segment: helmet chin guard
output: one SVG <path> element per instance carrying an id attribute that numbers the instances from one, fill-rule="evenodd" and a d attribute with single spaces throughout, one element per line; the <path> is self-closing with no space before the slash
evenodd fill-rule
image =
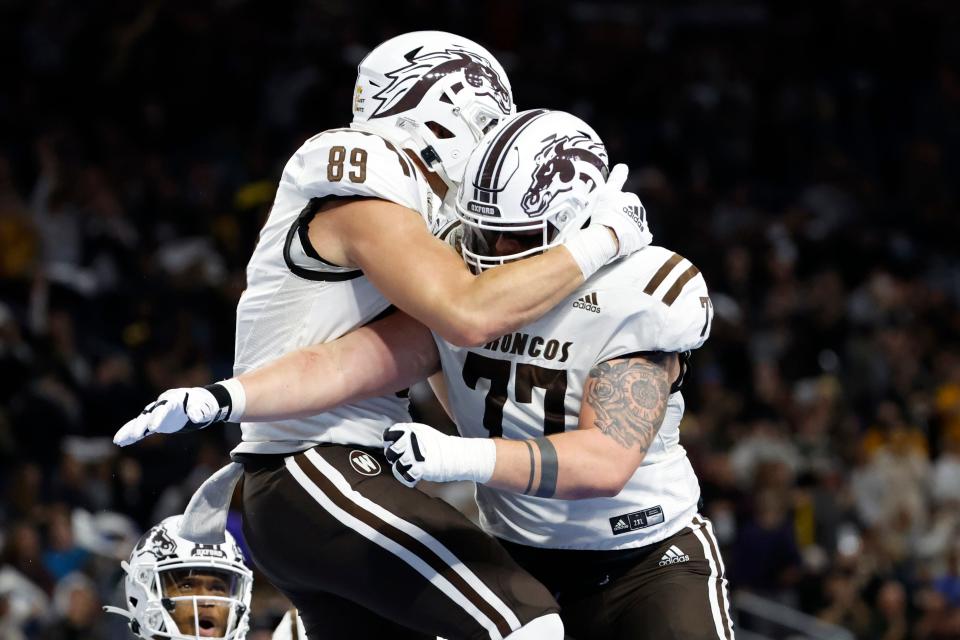
<path id="1" fill-rule="evenodd" d="M 359 65 L 353 103 L 353 126 L 376 131 L 388 136 L 417 153 L 427 167 L 438 174 L 450 188 L 455 189 L 461 180 L 467 159 L 486 131 L 515 112 L 511 88 L 504 69 L 487 50 L 466 38 L 439 31 L 405 33 L 379 45 Z"/>

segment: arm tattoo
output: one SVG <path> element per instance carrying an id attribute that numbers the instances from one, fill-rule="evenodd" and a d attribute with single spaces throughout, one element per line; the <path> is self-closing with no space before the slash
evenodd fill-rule
<path id="1" fill-rule="evenodd" d="M 665 414 L 671 385 L 670 372 L 670 359 L 677 357 L 672 353 L 655 352 L 641 357 L 633 357 L 600 363 L 590 371 L 585 391 L 585 400 L 596 412 L 595 425 L 605 434 L 627 449 L 638 446 L 645 452 L 649 449 L 659 430 Z"/>

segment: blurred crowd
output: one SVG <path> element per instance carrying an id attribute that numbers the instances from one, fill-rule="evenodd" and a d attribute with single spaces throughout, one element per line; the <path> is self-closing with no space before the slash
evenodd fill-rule
<path id="1" fill-rule="evenodd" d="M 368 49 L 395 33 L 424 28 L 454 30 L 491 47 L 509 71 L 519 106 L 570 110 L 593 124 L 647 206 L 656 241 L 689 257 L 705 273 L 717 313 L 712 338 L 693 358 L 682 439 L 696 467 L 735 592 L 759 595 L 874 640 L 960 638 L 960 210 L 960 4 L 925 0 L 782 3 L 758 0 L 621 2 L 399 1 L 385 5 L 354 1 L 160 0 L 118 1 L 0 0 L 0 242 L 0 638 L 76 640 L 129 637 L 98 608 L 120 602 L 118 563 L 145 527 L 182 510 L 194 488 L 225 461 L 238 429 L 228 427 L 183 436 L 154 437 L 123 451 L 112 446 L 110 435 L 164 388 L 199 385 L 231 375 L 235 305 L 244 286 L 244 268 L 270 204 L 283 163 L 306 137 L 347 122 L 356 64 Z M 255 588 L 253 639 L 263 637 L 283 612 L 283 600 L 261 579 Z M 740 623 L 772 637 L 786 637 L 775 623 L 744 611 Z"/>

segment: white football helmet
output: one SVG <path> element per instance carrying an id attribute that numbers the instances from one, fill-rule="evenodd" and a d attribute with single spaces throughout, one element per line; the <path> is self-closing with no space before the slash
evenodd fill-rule
<path id="1" fill-rule="evenodd" d="M 453 189 L 459 184 L 467 158 L 485 132 L 515 112 L 511 87 L 503 67 L 486 49 L 466 38 L 439 31 L 421 31 L 400 35 L 381 44 L 368 54 L 360 64 L 353 96 L 353 127 L 375 131 L 412 150 Z"/>
<path id="2" fill-rule="evenodd" d="M 225 640 L 243 640 L 248 632 L 253 573 L 246 567 L 241 550 L 230 533 L 225 531 L 225 543 L 217 545 L 196 544 L 179 536 L 181 515 L 167 518 L 144 534 L 131 554 L 129 562 L 120 563 L 125 573 L 126 608 L 104 607 L 109 613 L 116 613 L 128 618 L 134 634 L 143 639 L 167 638 L 183 640 L 214 638 Z"/>
<path id="3" fill-rule="evenodd" d="M 570 233 L 585 226 L 589 219 L 591 192 L 604 183 L 608 173 L 608 155 L 603 143 L 591 127 L 577 117 L 564 112 L 540 109 L 522 112 L 500 123 L 471 154 L 457 197 L 456 210 L 462 225 L 461 251 L 465 261 L 476 274 L 485 269 L 536 254 L 562 243 Z M 502 234 L 509 234 L 509 243 L 502 243 Z"/>

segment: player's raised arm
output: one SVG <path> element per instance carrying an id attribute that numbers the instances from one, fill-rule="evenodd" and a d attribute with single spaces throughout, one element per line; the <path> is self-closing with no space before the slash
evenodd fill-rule
<path id="1" fill-rule="evenodd" d="M 585 229 L 568 229 L 564 242 L 544 253 L 474 275 L 461 258 L 431 235 L 418 214 L 404 207 L 380 200 L 355 200 L 321 212 L 310 225 L 309 236 L 315 250 L 327 260 L 341 266 L 359 268 L 386 298 L 452 343 L 460 345 L 481 344 L 520 327 L 539 317 L 575 290 L 591 274 L 615 258 L 626 255 L 650 243 L 645 222 L 629 216 L 629 208 L 640 204 L 635 194 L 620 192 L 627 175 L 626 166 L 618 165 L 594 199 L 591 225 Z M 482 152 L 473 154 L 467 173 L 483 158 Z"/>
<path id="2" fill-rule="evenodd" d="M 410 486 L 420 479 L 435 481 L 472 480 L 494 488 L 543 497 L 575 499 L 617 495 L 640 465 L 657 434 L 665 414 L 672 385 L 681 372 L 677 354 L 656 352 L 610 360 L 593 367 L 585 387 L 578 430 L 529 440 L 484 439 L 447 436 L 425 425 L 415 423 L 396 425 L 385 432 L 386 455 L 393 462 L 395 475 Z"/>
<path id="3" fill-rule="evenodd" d="M 124 425 L 114 436 L 114 443 L 123 446 L 131 444 L 152 433 L 169 433 L 202 428 L 218 421 L 269 421 L 315 414 L 338 405 L 403 389 L 437 371 L 439 364 L 436 347 L 429 329 L 403 312 L 395 312 L 385 318 L 360 328 L 333 342 L 313 345 L 291 352 L 266 365 L 225 381 L 203 387 L 175 389 L 164 392 L 139 415 Z"/>

